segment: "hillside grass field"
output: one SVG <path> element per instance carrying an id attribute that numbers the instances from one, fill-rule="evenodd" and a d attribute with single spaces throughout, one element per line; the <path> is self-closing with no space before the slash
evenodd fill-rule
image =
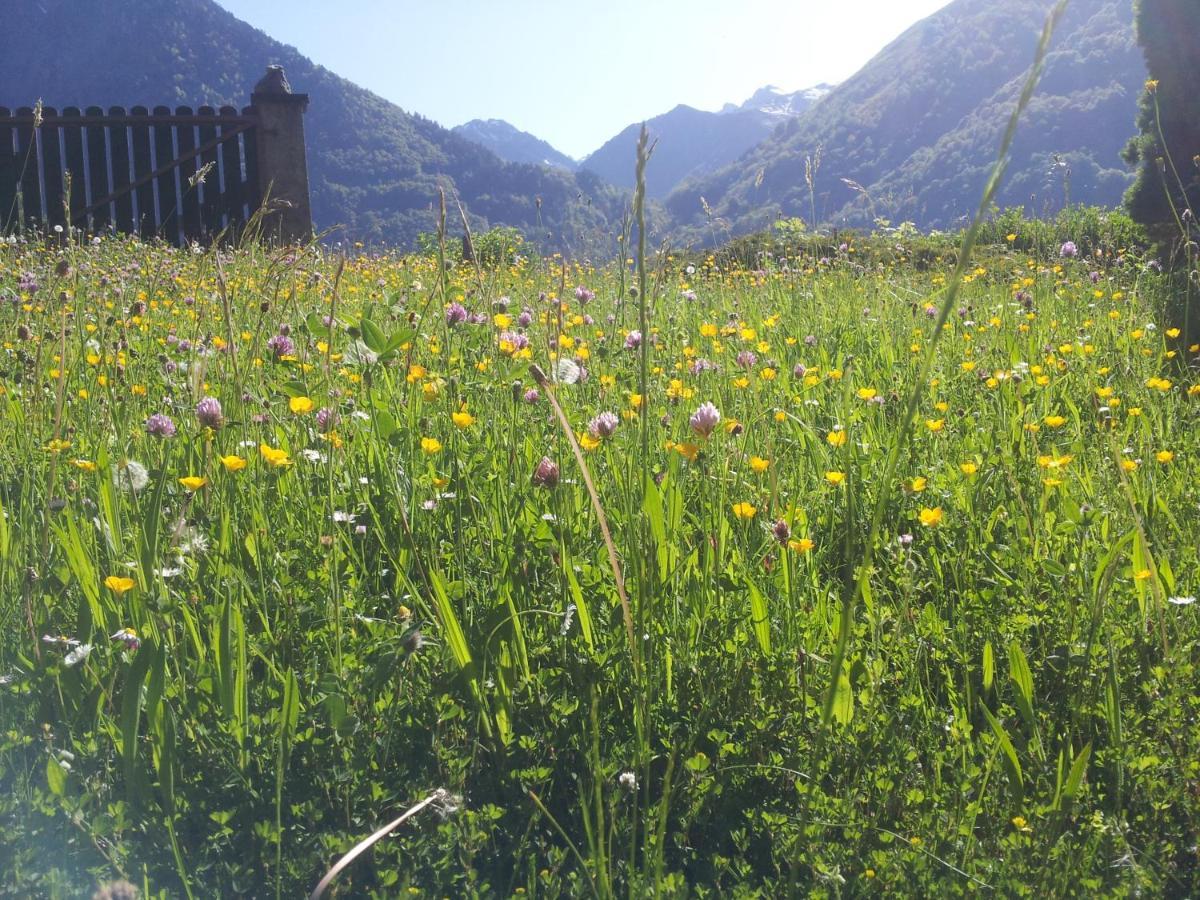
<path id="1" fill-rule="evenodd" d="M 492 270 L 415 255 L 337 256 L 325 250 L 181 250 L 117 238 L 0 244 L 0 618 L 0 868 L 5 896 L 75 897 L 122 877 L 151 897 L 303 896 L 353 844 L 425 799 L 431 801 L 336 877 L 330 896 L 561 896 L 1188 895 L 1200 888 L 1200 719 L 1197 585 L 1200 353 L 1162 314 L 1171 282 L 1146 265 L 1120 215 L 1081 213 L 1055 226 L 1008 217 L 989 225 L 943 326 L 938 317 L 957 259 L 953 238 L 907 234 L 771 242 L 747 265 L 731 254 L 649 257 L 643 294 L 629 265 L 588 266 L 528 256 Z"/>

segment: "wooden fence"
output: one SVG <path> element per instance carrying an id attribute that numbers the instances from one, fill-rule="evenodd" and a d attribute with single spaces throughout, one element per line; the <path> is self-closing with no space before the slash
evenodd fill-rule
<path id="1" fill-rule="evenodd" d="M 0 232 L 69 225 L 95 234 L 109 229 L 163 239 L 178 245 L 239 233 L 268 196 L 270 213 L 264 217 L 264 233 L 290 243 L 312 236 L 302 118 L 308 95 L 292 93 L 280 67 L 271 67 L 252 93 L 251 104 L 240 111 L 232 107 L 168 108 L 85 108 L 0 109 Z"/>

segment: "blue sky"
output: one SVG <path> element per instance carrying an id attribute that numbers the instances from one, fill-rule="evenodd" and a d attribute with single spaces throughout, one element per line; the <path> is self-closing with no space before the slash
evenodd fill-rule
<path id="1" fill-rule="evenodd" d="M 823 81 L 842 81 L 908 26 L 946 4 L 947 0 L 608 0 L 593 2 L 537 0 L 446 0 L 420 3 L 409 0 L 216 0 L 225 8 L 328 68 L 400 105 L 449 127 L 474 118 L 500 118 L 545 139 L 570 156 L 582 157 L 628 125 L 684 104 L 713 110 L 728 102 L 741 102 L 766 83 L 795 89 Z"/>

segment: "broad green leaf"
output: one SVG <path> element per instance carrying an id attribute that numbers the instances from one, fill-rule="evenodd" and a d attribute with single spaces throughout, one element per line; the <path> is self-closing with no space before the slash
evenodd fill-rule
<path id="1" fill-rule="evenodd" d="M 836 679 L 832 688 L 835 692 L 833 700 L 832 710 L 834 719 L 843 726 L 847 725 L 852 721 L 854 714 L 854 703 L 853 688 L 847 671 L 843 669 Z"/>
<path id="2" fill-rule="evenodd" d="M 1002 724 L 984 704 L 980 705 L 1001 747 L 1006 768 L 1011 779 L 1019 791 L 1023 791 L 1023 775 L 1019 760 L 1014 746 Z"/>
<path id="3" fill-rule="evenodd" d="M 138 744 L 138 736 L 142 706 L 142 691 L 143 683 L 156 654 L 156 648 L 144 644 L 136 654 L 125 678 L 121 702 L 121 749 L 125 783 L 128 790 L 132 792 L 136 783 L 136 767 Z M 129 799 L 133 802 L 137 799 L 131 795 Z"/>
<path id="4" fill-rule="evenodd" d="M 580 629 L 589 650 L 594 653 L 595 649 L 592 620 L 580 586 L 572 567 L 566 559 L 564 559 L 563 571 L 566 575 L 570 592 L 576 607 L 576 611 L 579 619 Z"/>
<path id="5" fill-rule="evenodd" d="M 472 657 L 463 631 L 455 610 L 447 593 L 444 581 L 436 571 L 430 571 L 429 575 L 434 593 L 435 604 L 447 644 L 460 669 L 467 669 L 472 664 Z"/>
<path id="6" fill-rule="evenodd" d="M 386 337 L 380 328 L 373 322 L 369 319 L 365 317 L 361 319 L 360 326 L 363 341 L 370 350 L 377 354 L 382 354 L 387 349 L 387 341 Z"/>
<path id="7" fill-rule="evenodd" d="M 1086 772 L 1092 748 L 1091 741 L 1077 755 L 1073 763 L 1063 791 L 1064 796 L 1073 800 L 1077 795 L 1083 779 Z"/>
<path id="8" fill-rule="evenodd" d="M 1032 728 L 1036 728 L 1036 721 L 1033 708 L 1033 680 L 1026 656 L 1018 643 L 1014 640 L 1009 647 L 1009 676 L 1017 691 L 1016 704 L 1023 717 Z"/>
<path id="9" fill-rule="evenodd" d="M 752 623 L 758 644 L 763 654 L 768 656 L 771 652 L 771 639 L 767 600 L 752 580 L 747 579 L 746 583 L 749 590 Z"/>
<path id="10" fill-rule="evenodd" d="M 55 757 L 49 756 L 46 763 L 46 772 L 48 787 L 53 794 L 60 797 L 64 796 L 67 778 L 66 772 Z"/>

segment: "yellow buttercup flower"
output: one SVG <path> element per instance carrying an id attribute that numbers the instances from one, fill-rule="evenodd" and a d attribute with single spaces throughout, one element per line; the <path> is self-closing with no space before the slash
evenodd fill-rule
<path id="1" fill-rule="evenodd" d="M 844 472 L 833 470 L 835 471 L 827 471 L 824 477 L 827 482 L 835 486 L 844 483 L 846 476 Z"/>
<path id="2" fill-rule="evenodd" d="M 1156 453 L 1156 460 L 1162 464 L 1168 464 L 1172 462 L 1174 458 L 1174 453 L 1169 450 L 1162 450 Z"/>
<path id="3" fill-rule="evenodd" d="M 732 509 L 735 516 L 740 519 L 748 519 L 754 517 L 757 511 L 754 506 L 747 502 L 740 502 L 733 505 Z"/>
<path id="4" fill-rule="evenodd" d="M 476 420 L 474 416 L 464 409 L 450 414 L 454 425 L 460 429 L 465 429 L 471 426 Z"/>
<path id="5" fill-rule="evenodd" d="M 271 447 L 263 442 L 259 447 L 261 457 L 269 464 L 274 467 L 286 467 L 292 465 L 292 461 L 288 453 L 284 450 Z"/>
<path id="6" fill-rule="evenodd" d="M 1048 415 L 1043 420 L 1046 426 L 1053 428 L 1058 428 L 1065 424 L 1066 418 L 1060 415 Z"/>
<path id="7" fill-rule="evenodd" d="M 749 465 L 752 471 L 758 474 L 764 473 L 768 468 L 770 464 L 769 460 L 756 456 L 752 456 L 749 461 Z"/>
<path id="8" fill-rule="evenodd" d="M 967 461 L 959 464 L 959 468 L 962 473 L 967 476 L 971 476 L 977 473 L 978 467 L 976 463 L 972 461 Z"/>
<path id="9" fill-rule="evenodd" d="M 119 596 L 125 593 L 135 587 L 136 583 L 134 579 L 122 576 L 111 575 L 105 578 L 104 584 L 108 589 Z"/>
<path id="10" fill-rule="evenodd" d="M 814 548 L 814 543 L 811 539 L 805 538 L 792 539 L 788 543 L 788 548 L 798 553 L 803 554 L 810 552 Z"/>
<path id="11" fill-rule="evenodd" d="M 293 397 L 289 399 L 289 408 L 292 413 L 299 415 L 306 414 L 312 411 L 315 405 L 312 399 L 305 396 Z"/>
<path id="12" fill-rule="evenodd" d="M 847 434 L 843 429 L 838 429 L 828 433 L 826 437 L 827 443 L 834 447 L 840 447 L 846 444 L 847 438 Z"/>
<path id="13" fill-rule="evenodd" d="M 247 466 L 247 461 L 243 458 L 234 454 L 217 457 L 226 470 L 230 472 L 239 472 Z"/>
<path id="14" fill-rule="evenodd" d="M 931 508 L 926 507 L 920 510 L 919 515 L 919 520 L 922 525 L 928 527 L 935 527 L 941 524 L 943 520 L 943 512 L 940 506 Z"/>
<path id="15" fill-rule="evenodd" d="M 864 387 L 857 389 L 856 393 L 859 398 L 865 401 L 869 401 L 877 396 L 877 390 L 873 387 Z"/>
<path id="16" fill-rule="evenodd" d="M 423 437 L 420 442 L 421 449 L 427 455 L 431 456 L 435 455 L 441 451 L 443 447 L 440 441 L 432 437 Z"/>
<path id="17" fill-rule="evenodd" d="M 199 476 L 187 476 L 179 478 L 179 483 L 188 490 L 192 492 L 196 492 L 202 488 L 207 484 L 207 479 Z"/>

